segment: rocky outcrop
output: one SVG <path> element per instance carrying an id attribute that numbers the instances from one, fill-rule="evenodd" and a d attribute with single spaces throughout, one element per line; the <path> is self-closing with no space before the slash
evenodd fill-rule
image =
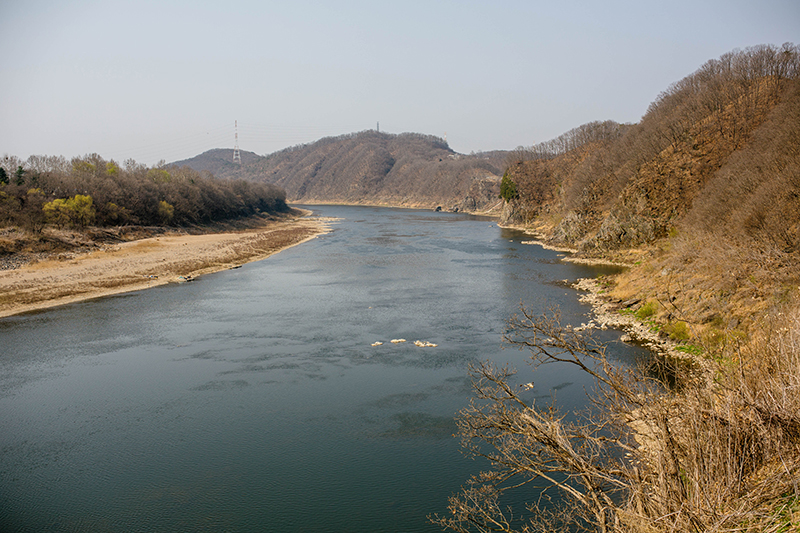
<path id="1" fill-rule="evenodd" d="M 613 211 L 604 219 L 596 233 L 581 243 L 581 248 L 586 249 L 598 248 L 608 250 L 638 246 L 644 243 L 648 243 L 666 234 L 666 228 L 651 217 L 638 213 L 632 213 L 624 209 L 619 209 Z"/>
<path id="2" fill-rule="evenodd" d="M 581 215 L 573 211 L 569 211 L 554 229 L 549 239 L 557 243 L 564 244 L 574 244 L 584 236 L 586 229 L 586 224 Z"/>
<path id="3" fill-rule="evenodd" d="M 503 209 L 504 202 L 499 198 L 500 185 L 501 177 L 494 175 L 487 176 L 473 179 L 466 196 L 458 203 L 453 205 L 450 210 L 456 212 L 497 212 Z"/>

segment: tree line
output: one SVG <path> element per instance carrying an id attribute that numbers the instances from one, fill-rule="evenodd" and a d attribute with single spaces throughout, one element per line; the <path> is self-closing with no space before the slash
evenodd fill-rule
<path id="1" fill-rule="evenodd" d="M 542 159 L 552 159 L 578 149 L 587 144 L 595 142 L 612 140 L 620 138 L 629 128 L 631 124 L 621 124 L 611 120 L 604 121 L 593 121 L 574 128 L 556 138 L 533 145 L 529 147 L 520 146 L 509 153 L 509 163 Z"/>
<path id="2" fill-rule="evenodd" d="M 113 160 L 106 160 L 95 153 L 87 156 L 68 159 L 61 156 L 32 156 L 24 161 L 12 156 L 5 156 L 0 162 L 0 224 L 18 226 L 38 232 L 47 224 L 62 226 L 172 225 L 177 226 L 229 220 L 261 213 L 273 213 L 287 210 L 284 191 L 275 185 L 238 180 L 218 180 L 208 173 L 201 173 L 186 167 L 174 167 L 161 164 L 151 167 L 128 160 L 121 165 Z"/>

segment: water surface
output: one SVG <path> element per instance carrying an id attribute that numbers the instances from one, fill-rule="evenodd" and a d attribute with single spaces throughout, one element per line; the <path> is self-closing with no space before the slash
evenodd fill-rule
<path id="1" fill-rule="evenodd" d="M 524 234 L 499 228 L 491 219 L 456 214 L 374 208 L 326 206 L 312 208 L 320 215 L 338 218 L 331 233 L 242 268 L 205 276 L 190 284 L 170 285 L 0 320 L 0 531 L 437 531 L 425 515 L 446 511 L 446 500 L 472 474 L 487 466 L 461 455 L 452 417 L 470 398 L 467 364 L 485 359 L 511 363 L 520 370 L 520 382 L 532 381 L 524 353 L 500 346 L 505 323 L 522 303 L 537 312 L 557 304 L 568 323 L 586 322 L 588 310 L 564 281 L 596 275 L 603 269 L 560 262 L 559 253 L 522 243 Z M 568 368 L 548 366 L 538 370 L 530 400 L 556 398 L 570 409 L 583 406 L 585 379 Z M 634 349 L 614 341 L 611 348 L 620 359 L 637 356 Z M 435 348 L 416 348 L 414 339 L 438 344 Z"/>

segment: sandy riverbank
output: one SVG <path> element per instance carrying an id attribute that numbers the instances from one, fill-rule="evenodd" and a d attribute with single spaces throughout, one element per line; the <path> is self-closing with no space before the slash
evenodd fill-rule
<path id="1" fill-rule="evenodd" d="M 173 282 L 180 282 L 200 275 L 237 267 L 245 263 L 262 259 L 287 248 L 304 242 L 330 230 L 326 219 L 306 217 L 282 221 L 270 222 L 263 227 L 234 232 L 198 235 L 167 235 L 117 244 L 103 250 L 76 256 L 67 260 L 49 260 L 29 264 L 14 270 L 0 271 L 0 317 L 4 317 L 79 301 L 143 289 Z"/>

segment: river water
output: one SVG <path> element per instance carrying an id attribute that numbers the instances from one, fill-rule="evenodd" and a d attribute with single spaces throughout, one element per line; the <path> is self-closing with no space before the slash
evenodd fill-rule
<path id="1" fill-rule="evenodd" d="M 467 364 L 486 358 L 517 367 L 520 382 L 536 381 L 530 398 L 552 399 L 568 409 L 583 406 L 586 380 L 567 367 L 547 366 L 531 375 L 524 353 L 500 344 L 505 322 L 523 303 L 536 312 L 558 305 L 566 322 L 585 323 L 590 309 L 577 302 L 577 293 L 563 281 L 602 274 L 604 269 L 560 262 L 559 253 L 524 243 L 523 233 L 500 228 L 490 219 L 458 214 L 365 207 L 316 206 L 315 214 L 337 218 L 331 233 L 241 268 L 201 277 L 193 283 L 170 285 L 0 320 L 0 531 L 308 531 L 319 532 L 438 531 L 425 516 L 446 511 L 447 497 L 487 464 L 462 456 L 452 418 L 470 399 Z M 624 361 L 641 353 L 617 341 L 618 333 L 604 332 L 614 355 Z M 437 347 L 417 348 L 415 339 L 435 343 Z"/>

